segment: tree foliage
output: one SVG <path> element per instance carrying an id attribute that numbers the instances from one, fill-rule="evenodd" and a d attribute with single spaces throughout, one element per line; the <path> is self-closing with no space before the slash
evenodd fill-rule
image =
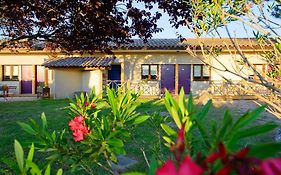
<path id="1" fill-rule="evenodd" d="M 107 50 L 109 44 L 113 43 L 117 45 L 123 43 L 128 43 L 131 36 L 138 36 L 144 40 L 151 37 L 153 33 L 159 32 L 163 29 L 157 27 L 156 21 L 161 18 L 160 8 L 171 15 L 171 22 L 176 27 L 183 24 L 184 19 L 190 16 L 188 12 L 190 8 L 182 0 L 170 1 L 151 0 L 153 1 L 141 0 L 136 1 L 130 0 L 112 0 L 108 1 L 96 0 L 46 0 L 25 0 L 21 1 L 11 0 L 0 0 L 0 26 L 2 38 L 6 38 L 6 42 L 2 42 L 2 48 L 8 44 L 20 41 L 43 40 L 49 43 L 48 47 L 53 48 L 60 48 L 68 51 L 79 50 Z M 156 12 L 152 10 L 156 3 L 159 8 Z"/>

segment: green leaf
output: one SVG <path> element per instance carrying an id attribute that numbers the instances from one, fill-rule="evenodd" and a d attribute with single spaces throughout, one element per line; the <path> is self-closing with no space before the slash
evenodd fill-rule
<path id="1" fill-rule="evenodd" d="M 31 168 L 30 172 L 31 170 L 31 174 L 41 175 L 42 174 L 38 166 L 34 163 L 30 161 L 26 161 L 26 162 L 27 167 Z"/>
<path id="2" fill-rule="evenodd" d="M 236 123 L 234 124 L 233 129 L 234 130 L 236 130 L 244 127 L 248 125 L 252 122 L 255 121 L 264 110 L 265 108 L 265 106 L 261 106 L 257 108 L 252 111 L 248 112 L 238 119 Z"/>
<path id="3" fill-rule="evenodd" d="M 121 174 L 123 175 L 145 175 L 145 173 L 137 172 L 130 172 L 126 173 Z"/>
<path id="4" fill-rule="evenodd" d="M 267 124 L 260 125 L 245 129 L 245 130 L 240 131 L 236 133 L 239 139 L 248 137 L 253 136 L 254 136 L 268 132 L 278 127 L 279 125 L 271 123 L 267 123 Z"/>
<path id="5" fill-rule="evenodd" d="M 172 113 L 170 113 L 172 117 L 174 120 L 174 121 L 179 129 L 180 127 L 181 129 L 182 124 L 180 118 L 178 114 L 178 111 L 173 107 L 170 108 L 171 112 Z"/>
<path id="6" fill-rule="evenodd" d="M 44 175 L 50 175 L 51 171 L 51 167 L 49 163 L 45 171 Z"/>
<path id="7" fill-rule="evenodd" d="M 115 147 L 123 147 L 124 145 L 122 140 L 114 138 L 112 138 L 106 142 L 108 143 L 108 144 Z"/>
<path id="8" fill-rule="evenodd" d="M 273 157 L 279 154 L 281 150 L 281 143 L 267 143 L 265 144 L 258 144 L 250 146 L 249 156 L 252 156 L 264 159 L 264 158 Z"/>
<path id="9" fill-rule="evenodd" d="M 185 93 L 183 87 L 182 87 L 180 91 L 178 105 L 182 115 L 181 119 L 187 112 L 186 105 L 185 97 Z"/>
<path id="10" fill-rule="evenodd" d="M 212 104 L 212 100 L 209 100 L 203 107 L 200 111 L 196 116 L 196 119 L 202 120 L 203 119 L 206 117 L 209 110 Z"/>
<path id="11" fill-rule="evenodd" d="M 135 124 L 139 124 L 147 120 L 150 116 L 146 115 L 142 115 L 144 116 L 140 116 L 135 119 L 133 123 L 133 124 L 137 125 Z"/>
<path id="12" fill-rule="evenodd" d="M 190 92 L 188 100 L 187 108 L 189 115 L 193 113 L 194 109 L 193 100 L 192 92 Z"/>
<path id="13" fill-rule="evenodd" d="M 31 126 L 25 123 L 21 122 L 17 122 L 18 124 L 18 126 L 19 124 L 21 128 L 26 132 L 33 135 L 36 135 L 37 133 Z"/>
<path id="14" fill-rule="evenodd" d="M 18 166 L 21 172 L 25 171 L 24 170 L 24 153 L 22 147 L 18 141 L 16 140 L 14 140 L 14 146 L 16 157 L 16 161 L 17 159 Z"/>
<path id="15" fill-rule="evenodd" d="M 42 126 L 42 131 L 45 131 L 47 127 L 47 122 L 46 117 L 44 111 L 41 116 Z"/>
<path id="16" fill-rule="evenodd" d="M 163 138 L 169 145 L 169 146 L 174 143 L 169 137 L 165 136 L 163 136 Z"/>
<path id="17" fill-rule="evenodd" d="M 117 154 L 122 155 L 126 155 L 126 151 L 125 151 L 124 147 L 115 147 L 111 149 Z"/>
<path id="18" fill-rule="evenodd" d="M 172 129 L 172 128 L 165 124 L 162 124 L 160 125 L 161 127 L 165 132 L 168 136 L 176 136 L 177 134 L 177 132 Z"/>
<path id="19" fill-rule="evenodd" d="M 232 121 L 233 121 L 229 110 L 226 110 L 224 116 L 223 122 L 221 127 L 218 132 L 218 136 L 217 138 L 224 140 L 225 136 L 227 136 L 228 132 L 232 126 Z"/>
<path id="20" fill-rule="evenodd" d="M 16 174 L 20 174 L 20 172 L 18 172 L 18 167 L 17 163 L 13 160 L 3 157 L 1 158 L 1 162 L 2 162 L 8 166 L 10 168 L 16 171 L 17 171 Z"/>
<path id="21" fill-rule="evenodd" d="M 117 103 L 116 105 L 117 99 L 115 99 L 114 91 L 109 88 L 107 88 L 107 92 L 108 100 L 110 106 L 115 117 L 117 116 Z"/>
<path id="22" fill-rule="evenodd" d="M 62 175 L 63 174 L 63 170 L 61 169 L 59 169 L 56 174 L 57 175 Z"/>
<path id="23" fill-rule="evenodd" d="M 155 157 L 153 156 L 150 161 L 149 175 L 155 175 L 157 167 L 157 161 Z"/>
<path id="24" fill-rule="evenodd" d="M 112 153 L 111 152 L 110 159 L 110 160 L 114 162 L 114 163 L 118 163 L 116 162 L 118 161 L 116 155 Z"/>
<path id="25" fill-rule="evenodd" d="M 34 144 L 32 143 L 31 147 L 28 154 L 27 159 L 28 161 L 32 161 L 33 160 L 34 152 Z"/>
<path id="26" fill-rule="evenodd" d="M 46 160 L 56 160 L 59 156 L 59 154 L 54 154 L 52 155 L 47 157 Z"/>
<path id="27" fill-rule="evenodd" d="M 202 124 L 201 121 L 197 120 L 196 119 L 196 124 L 198 128 L 200 133 L 201 133 L 204 143 L 210 148 L 211 146 L 211 144 L 209 140 L 209 136 L 208 133 Z"/>

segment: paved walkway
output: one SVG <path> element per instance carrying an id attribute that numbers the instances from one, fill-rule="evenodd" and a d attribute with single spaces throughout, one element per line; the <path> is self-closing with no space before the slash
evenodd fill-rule
<path id="1" fill-rule="evenodd" d="M 5 102 L 20 101 L 29 101 L 38 100 L 37 97 L 9 97 L 3 98 L 5 97 L 0 97 L 0 102 Z"/>

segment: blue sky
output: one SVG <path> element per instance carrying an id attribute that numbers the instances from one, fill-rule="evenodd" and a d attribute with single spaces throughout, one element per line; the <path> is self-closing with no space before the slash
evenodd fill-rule
<path id="1" fill-rule="evenodd" d="M 162 13 L 162 17 L 158 22 L 158 26 L 164 29 L 161 33 L 154 34 L 152 38 L 175 38 L 177 37 L 177 33 L 181 34 L 183 37 L 188 38 L 193 38 L 196 36 L 186 27 L 181 27 L 178 29 L 173 28 L 169 22 L 169 17 L 166 13 Z M 242 22 L 237 21 L 229 24 L 228 27 L 231 33 L 232 37 L 240 38 L 253 37 L 254 37 L 253 33 L 251 28 L 247 26 L 243 26 Z M 218 30 L 222 38 L 223 37 L 228 37 L 228 35 L 225 29 L 222 28 Z M 277 23 L 281 24 L 281 20 L 273 17 L 268 13 L 266 11 L 266 16 L 270 17 L 269 18 Z M 280 29 L 276 31 L 281 35 L 281 29 Z M 211 37 L 210 35 L 206 35 L 202 37 Z M 258 10 L 257 10 L 256 14 L 259 14 Z M 247 33 L 245 30 L 246 27 Z M 217 35 L 214 37 L 218 37 Z"/>

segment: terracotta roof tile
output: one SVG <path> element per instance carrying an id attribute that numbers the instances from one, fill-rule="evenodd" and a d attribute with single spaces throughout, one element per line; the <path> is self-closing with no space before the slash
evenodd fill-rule
<path id="1" fill-rule="evenodd" d="M 108 57 L 67 57 L 65 58 L 61 58 L 51 59 L 42 64 L 44 65 L 43 66 L 51 68 L 64 68 L 77 67 L 84 68 L 101 67 L 110 67 L 113 62 L 114 62 L 115 58 L 111 57 L 112 58 Z"/>

